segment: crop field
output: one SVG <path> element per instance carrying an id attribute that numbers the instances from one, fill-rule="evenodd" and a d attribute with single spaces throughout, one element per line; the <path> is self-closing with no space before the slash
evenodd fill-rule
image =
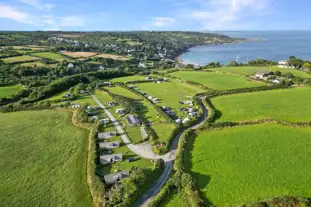
<path id="1" fill-rule="evenodd" d="M 15 94 L 22 90 L 23 88 L 23 86 L 21 85 L 15 85 L 13 86 L 8 86 L 0 87 L 0 98 L 6 98 L 10 97 Z"/>
<path id="2" fill-rule="evenodd" d="M 290 72 L 291 73 L 295 76 L 298 77 L 307 78 L 311 78 L 311 74 L 309 74 L 303 71 L 295 69 L 285 68 L 279 68 L 275 66 L 271 66 L 269 67 L 265 66 L 261 67 L 256 66 L 250 67 L 251 66 L 246 66 L 244 67 L 224 67 L 220 68 L 210 69 L 208 70 L 212 70 L 220 72 L 226 72 L 235 74 L 246 75 L 252 75 L 256 73 L 257 72 L 271 71 L 276 72 L 274 71 L 279 71 L 282 73 L 286 73 Z"/>
<path id="3" fill-rule="evenodd" d="M 184 105 L 179 104 L 179 101 L 192 100 L 192 98 L 195 94 L 199 93 L 204 92 L 204 90 L 195 86 L 190 85 L 170 78 L 169 82 L 161 83 L 160 84 L 156 83 L 144 83 L 136 84 L 137 87 L 142 91 L 153 97 L 159 98 L 160 102 L 158 105 L 163 106 L 171 107 L 174 111 L 180 115 L 184 114 L 179 111 L 175 110 L 186 106 Z"/>
<path id="4" fill-rule="evenodd" d="M 19 56 L 6 58 L 2 58 L 1 60 L 6 63 L 16 63 L 20 62 L 33 61 L 38 60 L 41 58 L 25 55 L 21 56 Z"/>
<path id="5" fill-rule="evenodd" d="M 200 72 L 184 71 L 180 71 L 178 72 L 172 73 L 170 74 L 174 76 L 182 79 L 199 83 L 209 88 L 220 90 L 234 89 L 239 88 L 254 87 L 268 85 L 262 82 L 251 80 L 249 80 L 239 75 L 221 73 L 211 72 Z"/>
<path id="6" fill-rule="evenodd" d="M 66 52 L 62 53 L 73 58 L 84 58 L 82 59 L 87 58 L 93 56 L 94 56 L 98 53 L 92 52 Z"/>
<path id="7" fill-rule="evenodd" d="M 104 53 L 94 56 L 96 57 L 107 58 L 117 60 L 123 61 L 130 60 L 128 59 L 130 58 L 119 55 L 113 54 Z"/>
<path id="8" fill-rule="evenodd" d="M 132 81 L 145 80 L 145 76 L 140 76 L 134 75 L 136 76 L 129 76 L 117 78 L 111 79 L 111 81 L 115 83 L 118 82 L 123 82 Z"/>
<path id="9" fill-rule="evenodd" d="M 1 148 L 0 153 L 1 158 L 0 167 L 0 180 L 1 184 L 0 193 L 0 200 L 1 206 L 91 206 L 91 199 L 86 180 L 86 168 L 88 131 L 75 127 L 71 121 L 72 114 L 67 112 L 61 112 L 49 110 L 43 111 L 33 111 L 8 113 L 0 115 L 0 144 Z"/>
<path id="10" fill-rule="evenodd" d="M 311 87 L 305 88 L 298 88 L 278 90 L 262 92 L 248 93 L 224 96 L 213 98 L 212 102 L 218 111 L 218 121 L 222 122 L 227 121 L 233 121 L 254 120 L 266 118 L 271 118 L 277 120 L 294 121 L 292 122 L 305 121 L 311 121 L 311 101 L 309 95 L 311 92 Z"/>
<path id="11" fill-rule="evenodd" d="M 58 61 L 69 60 L 69 59 L 62 55 L 62 54 L 50 52 L 44 52 L 40 53 L 35 53 L 32 55 L 43 58 L 47 58 Z"/>
<path id="12" fill-rule="evenodd" d="M 200 134 L 195 139 L 192 151 L 185 156 L 191 159 L 187 161 L 188 168 L 190 168 L 200 190 L 213 205 L 221 207 L 248 203 L 280 196 L 295 196 L 307 198 L 311 196 L 311 190 L 310 186 L 311 180 L 310 174 L 311 168 L 311 162 L 308 160 L 311 155 L 311 128 L 292 128 L 279 125 L 269 124 L 263 124 L 259 125 L 244 126 L 204 132 Z"/>

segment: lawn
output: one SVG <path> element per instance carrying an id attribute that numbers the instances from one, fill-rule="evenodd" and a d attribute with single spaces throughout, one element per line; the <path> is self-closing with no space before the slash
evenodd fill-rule
<path id="1" fill-rule="evenodd" d="M 217 121 L 223 122 L 228 121 L 233 121 L 254 120 L 266 118 L 270 118 L 278 120 L 283 120 L 296 122 L 301 121 L 311 121 L 311 100 L 310 98 L 311 90 L 310 86 L 305 88 L 298 88 L 278 90 L 262 92 L 247 93 L 217 97 L 211 100 L 218 111 L 218 117 L 220 117 Z"/>
<path id="2" fill-rule="evenodd" d="M 0 167 L 0 200 L 1 206 L 87 206 L 91 206 L 91 199 L 86 180 L 86 170 L 88 131 L 80 129 L 72 125 L 71 119 L 72 114 L 68 112 L 63 112 L 48 110 L 43 111 L 38 111 L 18 112 L 2 114 L 0 120 L 0 144 L 1 148 L 0 153 L 1 158 Z"/>
<path id="3" fill-rule="evenodd" d="M 23 86 L 21 85 L 14 85 L 12 86 L 8 86 L 0 87 L 0 98 L 6 98 L 10 97 L 15 94 L 16 94 L 23 89 Z"/>
<path id="4" fill-rule="evenodd" d="M 186 154 L 187 159 L 187 168 L 191 170 L 198 187 L 202 193 L 213 204 L 220 207 L 248 203 L 280 196 L 296 196 L 309 198 L 311 195 L 311 190 L 310 186 L 311 180 L 310 174 L 311 168 L 311 163 L 309 159 L 311 155 L 311 128 L 292 128 L 279 125 L 269 124 L 263 124 L 259 125 L 244 126 L 204 132 L 195 138 L 194 145 L 189 143 L 192 149 Z"/>
<path id="5" fill-rule="evenodd" d="M 145 80 L 145 76 L 140 76 L 134 75 L 136 76 L 129 76 L 117 78 L 111 79 L 111 81 L 115 83 L 118 82 L 123 82 L 132 81 Z"/>
<path id="6" fill-rule="evenodd" d="M 191 205 L 189 205 L 187 198 L 187 196 L 180 193 L 174 192 L 176 193 L 169 193 L 171 194 L 165 197 L 165 198 L 160 204 L 161 207 L 191 207 Z"/>
<path id="7" fill-rule="evenodd" d="M 218 90 L 223 90 L 241 88 L 254 87 L 268 85 L 262 82 L 251 80 L 246 79 L 246 78 L 239 75 L 221 73 L 213 72 L 200 72 L 184 71 L 180 71 L 178 72 L 172 73 L 170 74 L 174 76 L 182 79 L 199 83 L 209 88 L 215 89 Z"/>
<path id="8" fill-rule="evenodd" d="M 38 60 L 41 58 L 26 55 L 20 56 L 5 58 L 0 59 L 5 63 L 17 63 L 22 62 L 33 61 Z"/>
<path id="9" fill-rule="evenodd" d="M 166 143 L 174 128 L 175 128 L 174 125 L 170 124 L 162 124 L 158 123 L 160 124 L 154 124 L 150 127 L 153 129 L 154 129 L 158 137 L 158 141 L 162 142 L 165 141 Z"/>
<path id="10" fill-rule="evenodd" d="M 179 104 L 179 101 L 192 100 L 192 98 L 195 94 L 199 93 L 204 92 L 204 90 L 195 86 L 190 85 L 186 83 L 183 83 L 177 80 L 171 79 L 170 78 L 169 82 L 159 83 L 161 84 L 155 83 L 146 83 L 136 84 L 137 87 L 142 91 L 153 97 L 159 98 L 160 102 L 158 105 L 161 106 L 165 106 L 170 107 L 180 116 L 184 116 L 184 114 L 179 110 L 178 109 L 182 107 L 186 107 L 186 105 L 183 105 Z"/>
<path id="11" fill-rule="evenodd" d="M 256 66 L 250 67 L 251 66 L 246 66 L 244 67 L 224 67 L 220 68 L 210 69 L 208 70 L 212 70 L 220 72 L 226 72 L 243 75 L 252 75 L 256 73 L 257 72 L 271 71 L 276 72 L 274 71 L 279 71 L 283 73 L 287 73 L 289 72 L 293 74 L 294 76 L 298 77 L 307 78 L 311 78 L 311 74 L 306 73 L 306 72 L 294 69 L 286 68 L 279 68 L 275 66 L 271 67 L 273 66 L 268 67 L 266 66 L 260 67 Z"/>
<path id="12" fill-rule="evenodd" d="M 70 59 L 62 55 L 62 54 L 50 52 L 44 52 L 40 53 L 35 53 L 31 55 L 43 58 L 47 58 L 58 61 L 69 60 L 70 60 Z"/>

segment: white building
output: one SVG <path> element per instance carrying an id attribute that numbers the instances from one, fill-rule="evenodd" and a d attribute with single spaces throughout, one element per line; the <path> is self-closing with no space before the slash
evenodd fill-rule
<path id="1" fill-rule="evenodd" d="M 69 63 L 67 67 L 69 68 L 73 68 L 75 66 L 71 63 Z"/>

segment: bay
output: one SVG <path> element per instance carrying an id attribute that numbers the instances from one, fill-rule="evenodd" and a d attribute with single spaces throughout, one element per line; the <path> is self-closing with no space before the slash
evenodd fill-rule
<path id="1" fill-rule="evenodd" d="M 219 62 L 222 64 L 227 64 L 231 61 L 237 60 L 240 63 L 245 63 L 249 60 L 253 60 L 260 58 L 277 61 L 282 60 L 287 60 L 289 56 L 295 56 L 304 60 L 311 60 L 311 31 L 235 31 L 233 32 L 214 32 L 216 33 L 223 34 L 231 37 L 242 38 L 251 38 L 260 39 L 260 41 L 254 41 L 231 44 L 209 45 L 199 46 L 192 48 L 187 52 L 181 55 L 180 58 L 185 64 L 193 64 L 204 65 L 211 62 Z"/>

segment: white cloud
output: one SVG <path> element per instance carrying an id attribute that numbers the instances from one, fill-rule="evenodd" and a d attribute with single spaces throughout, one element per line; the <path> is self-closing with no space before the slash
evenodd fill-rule
<path id="1" fill-rule="evenodd" d="M 30 19 L 32 19 L 27 13 L 21 12 L 9 6 L 4 5 L 0 5 L 0 18 L 5 18 L 9 19 L 14 20 L 21 23 L 25 23 L 35 25 L 37 24 L 35 22 Z"/>
<path id="2" fill-rule="evenodd" d="M 162 17 L 157 17 L 155 18 L 151 18 L 153 22 L 152 23 L 153 26 L 160 27 L 168 26 L 174 23 L 176 20 L 172 18 Z"/>
<path id="3" fill-rule="evenodd" d="M 191 12 L 191 18 L 201 21 L 202 25 L 203 25 L 204 29 L 213 30 L 229 29 L 233 29 L 239 25 L 239 21 L 245 17 L 256 16 L 261 15 L 266 13 L 265 9 L 266 9 L 269 3 L 269 0 L 259 0 L 261 1 L 255 0 L 211 0 L 207 2 L 202 0 L 200 1 L 201 5 L 204 9 L 199 10 Z"/>
<path id="4" fill-rule="evenodd" d="M 63 17 L 60 17 L 59 20 L 59 26 L 64 27 L 75 27 L 84 26 L 85 21 L 84 18 L 76 16 L 67 16 Z"/>
<path id="5" fill-rule="evenodd" d="M 19 0 L 19 2 L 29 5 L 36 8 L 36 9 L 43 10 L 50 10 L 54 8 L 55 6 L 51 4 L 47 3 L 46 4 L 42 3 L 37 0 Z"/>

